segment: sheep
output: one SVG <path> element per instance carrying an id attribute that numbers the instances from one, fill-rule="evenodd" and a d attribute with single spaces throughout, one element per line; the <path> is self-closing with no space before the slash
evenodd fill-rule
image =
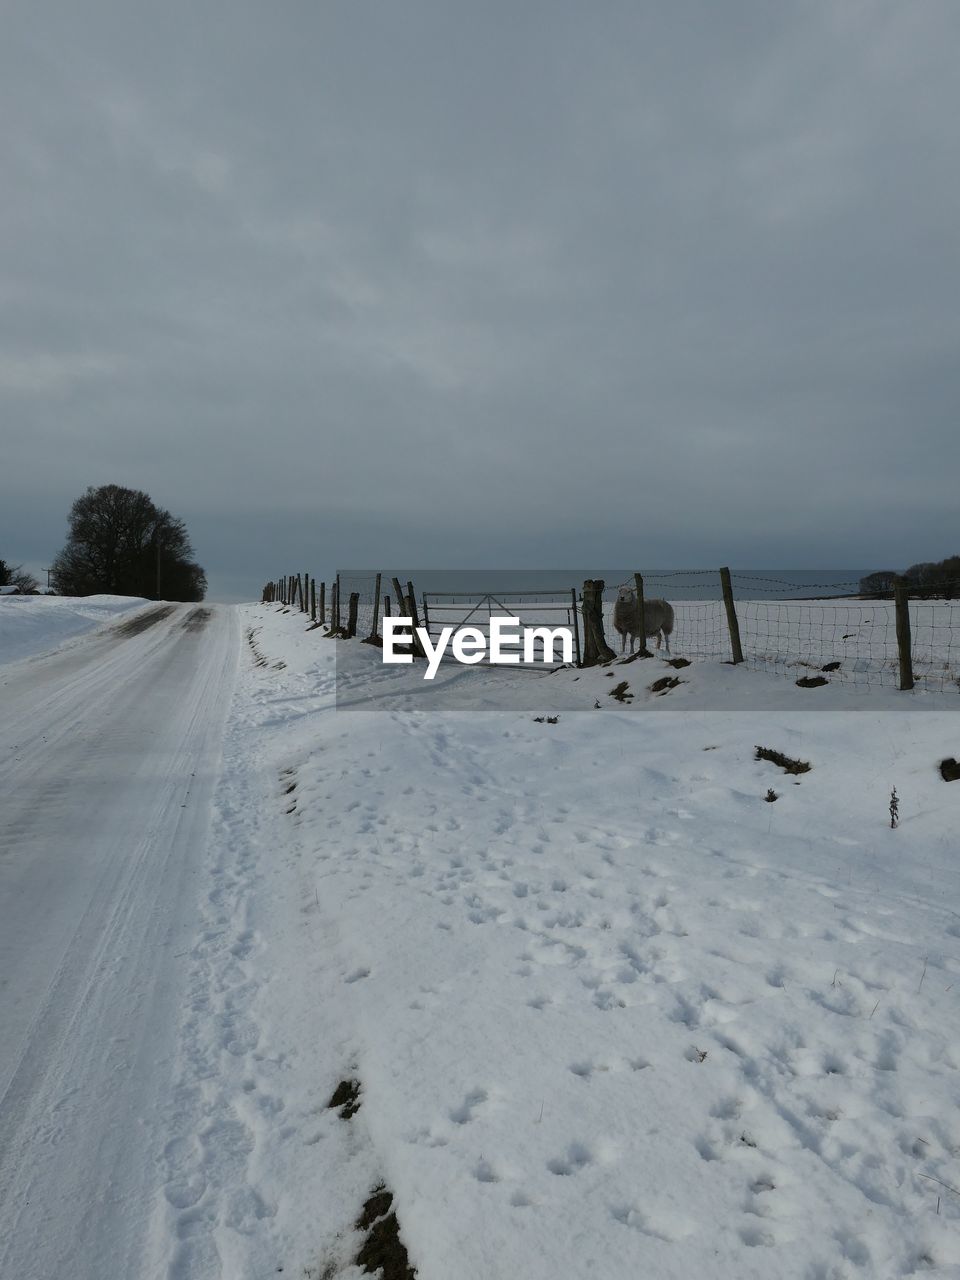
<path id="1" fill-rule="evenodd" d="M 635 590 L 627 586 L 619 587 L 613 618 L 614 627 L 621 637 L 621 653 L 625 652 L 626 640 L 630 636 L 630 654 L 634 652 L 634 643 L 639 634 L 639 613 Z M 661 648 L 661 641 L 665 641 L 666 653 L 670 654 L 670 638 L 674 625 L 674 612 L 672 606 L 662 598 L 644 599 L 644 628 L 647 636 L 657 635 L 657 649 Z M 642 648 L 646 641 L 641 641 Z"/>

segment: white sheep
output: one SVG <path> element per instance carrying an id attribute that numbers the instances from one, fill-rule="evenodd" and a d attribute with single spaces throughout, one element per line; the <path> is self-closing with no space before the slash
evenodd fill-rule
<path id="1" fill-rule="evenodd" d="M 623 585 L 619 589 L 613 617 L 614 627 L 621 637 L 621 654 L 625 651 L 626 641 L 628 634 L 630 639 L 630 654 L 634 652 L 634 643 L 640 632 L 638 604 L 635 589 Z M 644 599 L 644 629 L 647 636 L 657 635 L 657 649 L 661 648 L 661 641 L 665 642 L 666 652 L 670 654 L 670 638 L 674 625 L 674 610 L 667 601 L 658 598 Z"/>

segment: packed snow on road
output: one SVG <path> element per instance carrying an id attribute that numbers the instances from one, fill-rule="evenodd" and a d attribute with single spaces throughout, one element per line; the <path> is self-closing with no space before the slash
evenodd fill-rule
<path id="1" fill-rule="evenodd" d="M 0 604 L 0 1274 L 14 1278 L 242 1280 L 419 1276 L 419 1280 L 554 1280 L 558 1277 L 841 1280 L 918 1275 L 960 1276 L 960 785 L 944 781 L 938 762 L 960 755 L 960 721 L 948 695 L 796 686 L 776 676 L 704 661 L 676 670 L 659 657 L 625 666 L 545 675 L 474 668 L 457 673 L 455 709 L 434 709 L 428 685 L 404 668 L 384 668 L 376 647 L 332 639 L 283 607 L 133 604 L 128 609 L 21 598 L 14 641 L 8 599 Z M 512 710 L 484 710 L 505 682 L 513 681 Z M 349 704 L 351 687 L 380 690 L 375 707 Z M 633 701 L 610 696 L 627 677 Z M 651 693 L 664 675 L 682 682 Z"/>

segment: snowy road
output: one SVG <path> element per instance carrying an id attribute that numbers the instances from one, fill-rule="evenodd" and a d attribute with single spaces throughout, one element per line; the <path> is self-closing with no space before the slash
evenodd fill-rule
<path id="1" fill-rule="evenodd" d="M 140 1275 L 164 1143 L 157 1103 L 169 1084 L 183 984 L 225 718 L 237 670 L 240 634 L 235 609 L 180 605 L 153 607 L 52 655 L 0 668 L 0 1027 L 0 1274 L 20 1279 L 69 1275 L 75 1280 Z"/>

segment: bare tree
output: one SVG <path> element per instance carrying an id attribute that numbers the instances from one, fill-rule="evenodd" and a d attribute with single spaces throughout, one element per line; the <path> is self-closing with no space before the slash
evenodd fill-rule
<path id="1" fill-rule="evenodd" d="M 193 601 L 203 599 L 207 583 L 202 569 L 193 562 L 193 551 L 184 522 L 156 506 L 145 492 L 114 485 L 91 487 L 74 502 L 69 518 L 70 529 L 67 542 L 53 562 L 52 571 L 57 590 L 66 595 L 85 595 L 102 593 Z"/>

